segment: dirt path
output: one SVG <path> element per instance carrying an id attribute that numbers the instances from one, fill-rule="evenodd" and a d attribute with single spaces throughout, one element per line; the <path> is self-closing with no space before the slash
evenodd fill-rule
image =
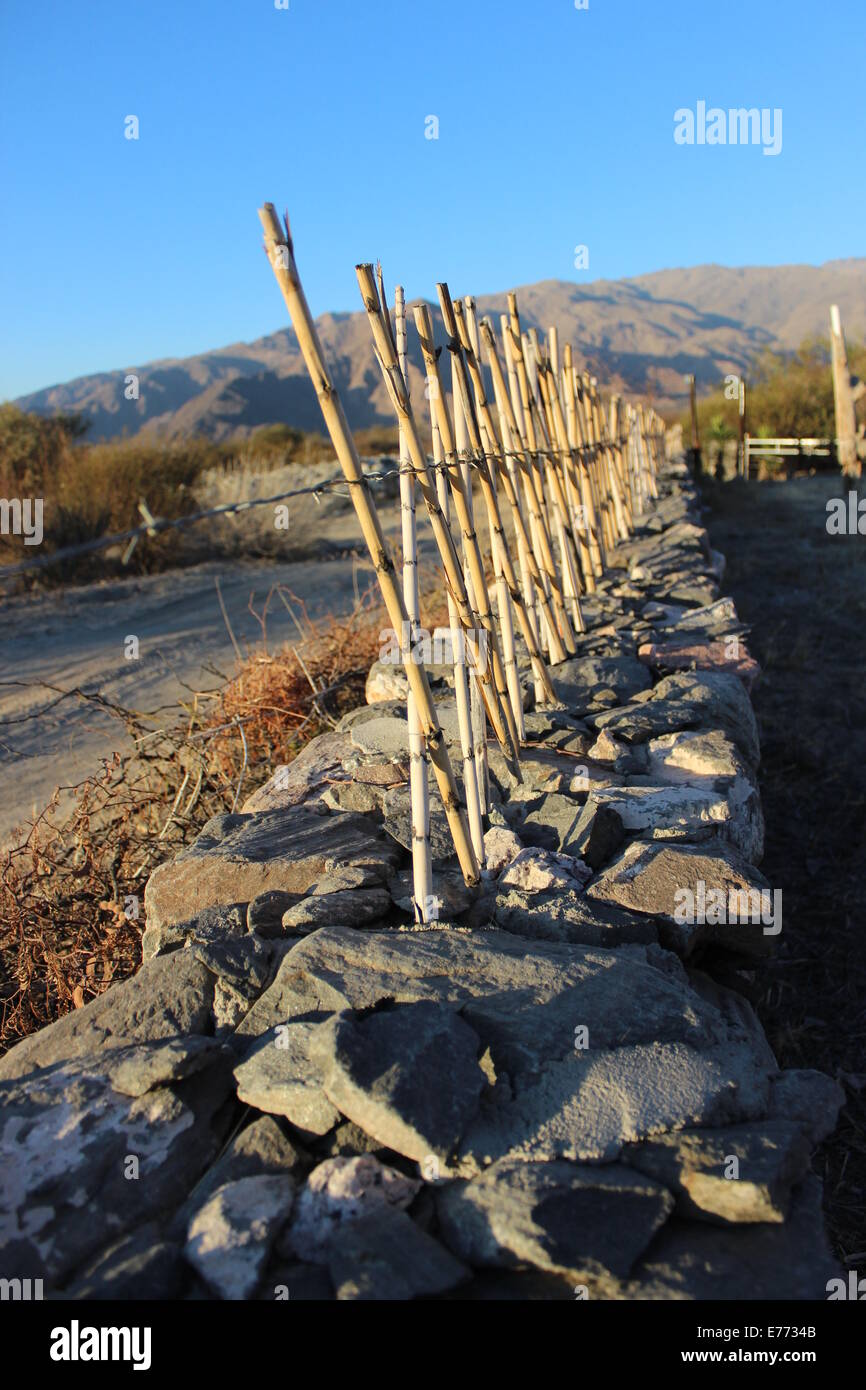
<path id="1" fill-rule="evenodd" d="M 3 772 L 3 795 L 0 801 L 0 844 L 18 822 L 41 810 L 57 785 L 72 785 L 98 769 L 100 759 L 127 745 L 126 734 L 117 719 L 76 696 L 52 705 L 57 696 L 40 682 L 64 690 L 97 691 L 125 707 L 148 711 L 165 707 L 166 716 L 189 689 L 213 689 L 233 669 L 234 653 L 217 595 L 216 578 L 238 644 L 256 644 L 262 632 L 249 607 L 251 596 L 259 610 L 272 586 L 282 584 L 303 600 L 311 617 L 351 611 L 357 592 L 366 590 L 374 579 L 370 565 L 347 554 L 341 558 L 285 564 L 237 562 L 212 563 L 153 576 L 4 600 L 0 636 L 0 766 Z M 275 645 L 297 633 L 289 614 L 279 601 L 269 608 L 267 638 Z M 131 634 L 139 638 L 139 660 L 126 659 L 123 643 Z"/>
<path id="2" fill-rule="evenodd" d="M 839 477 L 814 477 L 784 483 L 711 485 L 705 496 L 711 507 L 707 520 L 714 546 L 727 556 L 728 568 L 722 590 L 735 598 L 741 619 L 753 625 L 752 649 L 765 671 L 753 694 L 762 740 L 761 784 L 768 840 L 762 871 L 783 894 L 783 927 L 777 953 L 760 980 L 759 1014 L 782 1067 L 817 1068 L 837 1077 L 846 1087 L 848 1101 L 837 1132 L 819 1153 L 829 1225 L 840 1257 L 866 1268 L 866 811 L 866 536 L 828 536 L 825 525 L 827 499 L 846 496 L 848 489 Z"/>

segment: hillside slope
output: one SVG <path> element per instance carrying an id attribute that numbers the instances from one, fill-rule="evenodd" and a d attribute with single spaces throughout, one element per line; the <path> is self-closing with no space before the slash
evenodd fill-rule
<path id="1" fill-rule="evenodd" d="M 793 349 L 808 335 L 826 333 L 830 302 L 839 302 L 849 338 L 866 338 L 866 259 L 849 259 L 814 265 L 731 268 L 715 265 L 661 271 L 631 279 L 577 284 L 552 279 L 518 289 L 523 325 L 546 329 L 551 322 L 576 346 L 579 361 L 616 389 L 647 396 L 662 410 L 682 400 L 684 372 L 694 372 L 705 390 L 715 386 L 728 372 L 746 372 L 762 348 Z M 23 409 L 45 412 L 76 410 L 91 418 L 90 438 L 107 438 L 144 429 L 162 435 L 197 432 L 217 440 L 276 420 L 319 431 L 321 416 L 292 331 L 284 329 L 249 344 L 240 343 L 185 359 L 168 359 L 84 377 L 19 398 Z M 350 422 L 355 429 L 394 421 L 373 352 L 366 316 L 361 313 L 326 313 L 316 321 Z M 478 296 L 479 311 L 497 317 L 506 307 L 506 293 Z M 138 401 L 124 399 L 124 374 L 134 370 L 141 380 Z M 420 355 L 409 332 L 413 393 L 420 388 Z M 434 317 L 440 342 L 443 334 L 437 310 Z"/>

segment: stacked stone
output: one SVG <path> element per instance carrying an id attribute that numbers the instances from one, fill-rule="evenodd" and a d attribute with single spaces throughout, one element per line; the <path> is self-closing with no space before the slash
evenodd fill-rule
<path id="1" fill-rule="evenodd" d="M 372 678 L 368 704 L 312 743 L 235 813 L 211 820 L 192 847 L 155 871 L 146 889 L 145 963 L 138 975 L 15 1047 L 0 1063 L 0 1241 L 5 1275 L 43 1279 L 47 1296 L 74 1298 L 370 1299 L 457 1298 L 822 1299 L 836 1270 L 824 1236 L 820 1180 L 809 1171 L 814 1146 L 833 1130 L 843 1092 L 818 1071 L 780 1071 L 748 999 L 780 916 L 745 922 L 703 907 L 748 892 L 769 903 L 773 888 L 759 872 L 764 831 L 757 785 L 758 735 L 747 689 L 756 672 L 731 600 L 718 597 L 723 565 L 700 524 L 694 486 L 677 461 L 661 474 L 659 502 L 585 605 L 578 657 L 553 668 L 559 707 L 534 710 L 530 665 L 522 663 L 527 735 L 520 784 L 492 747 L 488 868 L 480 894 L 465 889 L 435 797 L 431 832 L 439 919 L 420 928 L 411 922 L 410 815 L 404 692 Z M 434 687 L 445 737 L 458 746 L 456 712 L 444 669 Z"/>

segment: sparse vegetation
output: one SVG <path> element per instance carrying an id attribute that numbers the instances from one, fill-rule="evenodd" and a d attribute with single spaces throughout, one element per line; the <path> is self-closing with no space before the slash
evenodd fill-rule
<path id="1" fill-rule="evenodd" d="M 215 443 L 197 436 L 164 442 L 143 436 L 112 443 L 89 443 L 84 439 L 87 423 L 78 415 L 39 416 L 8 404 L 0 406 L 0 496 L 44 498 L 44 536 L 40 555 L 142 525 L 139 504 L 143 499 L 153 516 L 172 519 L 194 512 L 200 504 L 195 491 L 200 478 L 214 473 L 265 472 L 290 464 L 317 464 L 334 458 L 329 440 L 279 423 L 260 428 L 249 437 Z M 161 535 L 138 545 L 122 567 L 120 552 L 81 557 L 39 572 L 38 583 L 84 582 L 116 572 L 133 573 L 151 572 L 176 565 L 185 554 L 175 535 Z M 396 452 L 397 429 L 366 429 L 355 435 L 361 454 Z M 35 557 L 19 535 L 0 535 L 0 566 Z M 201 559 L 200 548 L 193 546 L 190 558 Z"/>
<path id="2" fill-rule="evenodd" d="M 313 624 L 292 596 L 282 595 L 294 606 L 303 634 L 296 643 L 271 653 L 263 643 L 245 655 L 228 683 L 210 691 L 191 692 L 176 721 L 168 724 L 109 704 L 102 696 L 90 697 L 112 711 L 134 741 L 134 752 L 116 755 L 77 787 L 58 790 L 41 815 L 0 856 L 0 1051 L 99 994 L 112 983 L 132 975 L 140 965 L 144 886 L 151 869 L 191 841 L 211 815 L 238 807 L 278 764 L 289 762 L 312 737 L 329 728 L 342 713 L 362 703 L 366 673 L 377 654 L 385 610 L 369 595 L 349 615 Z M 131 904 L 138 899 L 137 921 Z"/>
<path id="3" fill-rule="evenodd" d="M 765 351 L 747 375 L 747 427 L 752 435 L 768 437 L 833 437 L 835 433 L 834 407 L 829 339 L 809 338 L 792 354 Z M 736 393 L 729 400 L 723 385 L 718 390 L 698 401 L 698 419 L 701 438 L 718 444 L 736 436 L 738 424 L 738 403 Z M 866 376 L 866 345 L 848 343 L 850 371 L 861 377 Z M 683 425 L 685 439 L 690 437 L 690 418 L 687 411 L 675 418 Z"/>

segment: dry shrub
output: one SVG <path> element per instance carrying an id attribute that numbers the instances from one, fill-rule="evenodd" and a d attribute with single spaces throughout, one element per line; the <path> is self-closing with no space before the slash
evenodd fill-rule
<path id="1" fill-rule="evenodd" d="M 333 726 L 341 713 L 362 703 L 366 674 L 379 649 L 385 611 L 367 594 L 348 616 L 311 622 L 298 600 L 278 589 L 268 599 L 289 604 L 297 620 L 298 640 L 272 653 L 267 648 L 264 612 L 260 647 L 240 655 L 234 675 L 219 691 L 191 693 L 178 720 L 168 727 L 97 698 L 125 727 L 135 746 L 131 754 L 116 754 L 99 772 L 76 787 L 57 791 L 46 809 L 0 855 L 0 1047 L 6 1048 L 135 972 L 140 963 L 144 884 L 153 868 L 192 840 L 211 816 L 236 807 L 271 774 L 275 764 L 289 762 L 313 736 Z"/>
<path id="2" fill-rule="evenodd" d="M 106 443 L 82 442 L 89 422 L 77 414 L 45 417 L 0 403 L 0 499 L 42 499 L 44 536 L 38 557 L 143 525 L 139 504 L 143 500 L 154 517 L 173 520 L 211 504 L 215 478 L 228 484 L 227 500 L 244 500 L 276 490 L 278 483 L 267 485 L 267 474 L 289 465 L 336 464 L 331 443 L 321 434 L 304 432 L 285 424 L 263 426 L 248 436 L 214 442 L 194 435 L 163 440 L 148 432 Z M 202 559 L 202 551 L 260 554 L 274 550 L 273 518 L 261 517 L 258 526 L 235 528 L 211 524 L 140 539 L 123 565 L 123 545 L 64 560 L 19 579 L 19 586 L 85 582 L 116 574 L 153 572 Z M 397 447 L 397 429 L 387 427 L 356 432 L 355 439 L 361 454 L 395 454 Z M 21 535 L 0 534 L 0 567 L 36 558 Z M 298 484 L 288 477 L 278 484 L 288 491 Z M 261 544 L 269 520 L 269 545 Z"/>
<path id="3" fill-rule="evenodd" d="M 777 352 L 766 349 L 747 370 L 747 429 L 757 437 L 833 438 L 835 434 L 835 416 L 829 338 L 806 338 L 795 352 Z M 697 402 L 700 437 L 705 441 L 737 437 L 738 403 L 736 396 L 720 388 Z M 866 371 L 866 345 L 852 341 L 847 344 L 851 373 L 862 377 Z M 676 417 L 682 425 L 685 437 L 690 438 L 690 416 L 687 412 Z M 811 461 L 815 467 L 836 467 L 831 461 L 819 456 Z"/>

